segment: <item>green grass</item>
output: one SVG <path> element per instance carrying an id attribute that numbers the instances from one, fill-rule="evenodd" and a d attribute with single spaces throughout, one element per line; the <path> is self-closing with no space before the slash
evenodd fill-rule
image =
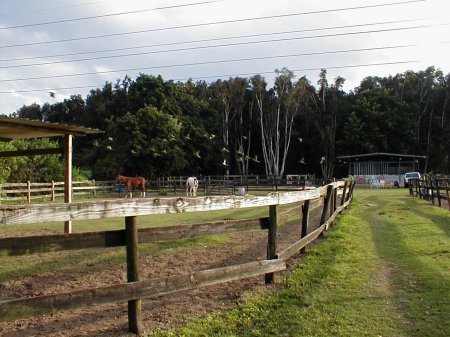
<path id="1" fill-rule="evenodd" d="M 406 189 L 394 190 L 356 190 L 351 207 L 339 218 L 333 230 L 326 235 L 326 239 L 309 251 L 305 259 L 300 259 L 287 278 L 281 278 L 282 290 L 274 290 L 247 296 L 246 300 L 237 308 L 228 312 L 211 314 L 182 328 L 154 334 L 154 336 L 361 336 L 434 336 L 448 336 L 450 329 L 449 317 L 450 309 L 450 214 L 447 210 L 429 206 L 425 202 L 408 197 Z"/>

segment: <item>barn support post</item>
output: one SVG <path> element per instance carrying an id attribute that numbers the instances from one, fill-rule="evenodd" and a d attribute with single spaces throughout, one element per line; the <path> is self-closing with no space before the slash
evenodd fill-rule
<path id="1" fill-rule="evenodd" d="M 310 200 L 305 200 L 304 204 L 302 206 L 302 221 L 301 234 L 301 238 L 305 237 L 308 233 L 309 212 L 310 204 Z M 306 246 L 302 248 L 301 247 L 300 253 L 305 253 L 306 251 Z"/>
<path id="2" fill-rule="evenodd" d="M 51 201 L 54 202 L 55 200 L 55 184 L 54 180 L 51 180 Z"/>
<path id="3" fill-rule="evenodd" d="M 72 203 L 72 147 L 73 136 L 70 134 L 66 134 L 65 137 L 65 182 L 64 193 L 65 203 Z M 65 221 L 64 230 L 65 233 L 72 233 L 72 220 L 67 220 L 69 221 Z"/>
<path id="4" fill-rule="evenodd" d="M 269 205 L 269 224 L 268 233 L 267 256 L 268 260 L 279 258 L 276 254 L 277 246 L 276 238 L 277 234 L 278 220 L 278 205 Z M 268 284 L 272 283 L 274 278 L 274 273 L 265 274 L 265 283 Z"/>
<path id="5" fill-rule="evenodd" d="M 320 225 L 323 225 L 326 221 L 327 216 L 329 208 L 329 205 L 331 198 L 333 187 L 332 185 L 328 185 L 327 188 L 327 194 L 325 198 L 322 214 L 320 222 Z M 350 192 L 349 190 L 349 194 L 350 196 Z"/>
<path id="6" fill-rule="evenodd" d="M 132 282 L 139 281 L 139 262 L 138 239 L 138 232 L 136 216 L 130 216 L 125 218 L 126 255 L 127 257 L 127 281 Z M 129 332 L 139 335 L 143 334 L 143 329 L 141 309 L 141 299 L 139 298 L 128 301 L 128 310 Z"/>
<path id="7" fill-rule="evenodd" d="M 347 185 L 347 180 L 345 180 L 343 188 L 343 193 L 341 197 L 341 201 L 340 206 L 342 206 L 345 202 L 346 197 Z"/>

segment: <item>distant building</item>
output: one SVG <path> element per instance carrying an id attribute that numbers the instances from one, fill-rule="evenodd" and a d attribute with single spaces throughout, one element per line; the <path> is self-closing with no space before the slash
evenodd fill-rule
<path id="1" fill-rule="evenodd" d="M 348 169 L 348 175 L 354 178 L 359 184 L 369 184 L 375 180 L 388 182 L 393 184 L 396 182 L 401 185 L 403 184 L 404 174 L 407 172 L 420 172 L 421 162 L 419 161 L 426 159 L 426 156 L 418 155 L 412 155 L 379 152 L 375 153 L 353 155 L 339 156 L 336 158 L 339 164 L 347 165 Z"/>

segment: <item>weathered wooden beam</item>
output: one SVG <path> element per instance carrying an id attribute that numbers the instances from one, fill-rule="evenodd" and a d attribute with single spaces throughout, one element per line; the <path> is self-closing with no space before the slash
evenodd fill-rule
<path id="1" fill-rule="evenodd" d="M 322 191 L 321 189 L 282 193 L 271 193 L 266 196 L 255 196 L 251 195 L 241 196 L 221 196 L 187 197 L 180 198 L 174 197 L 156 198 L 113 199 L 91 202 L 81 202 L 68 204 L 62 203 L 0 206 L 0 225 L 8 225 L 34 223 L 53 221 L 60 221 L 81 220 L 145 215 L 218 210 L 287 204 L 306 200 L 319 198 Z"/>
<path id="2" fill-rule="evenodd" d="M 125 234 L 123 230 L 79 233 L 21 237 L 0 238 L 0 256 L 12 256 L 55 251 L 85 249 L 86 248 L 101 248 L 123 246 L 125 245 Z M 191 224 L 161 227 L 143 228 L 139 229 L 139 243 L 155 242 L 203 237 L 217 234 L 243 232 L 268 229 L 269 218 L 228 220 L 197 224 Z"/>
<path id="3" fill-rule="evenodd" d="M 11 300 L 0 302 L 0 321 L 7 321 L 39 315 L 54 313 L 67 310 L 126 301 L 137 298 L 145 298 L 163 295 L 179 291 L 183 291 L 220 283 L 261 275 L 270 272 L 275 272 L 285 270 L 287 265 L 281 260 L 264 260 L 254 262 L 178 275 L 123 284 L 106 287 L 83 290 L 66 293 Z"/>

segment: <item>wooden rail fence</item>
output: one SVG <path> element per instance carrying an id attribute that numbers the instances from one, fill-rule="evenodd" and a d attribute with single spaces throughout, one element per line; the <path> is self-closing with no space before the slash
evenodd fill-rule
<path id="1" fill-rule="evenodd" d="M 408 186 L 410 195 L 423 199 L 428 200 L 431 204 L 436 205 L 436 201 L 439 207 L 442 207 L 442 200 L 447 201 L 448 208 L 450 212 L 449 191 L 449 180 L 447 176 L 443 177 L 435 177 L 425 176 L 421 179 L 416 179 L 410 182 Z"/>
<path id="2" fill-rule="evenodd" d="M 50 251 L 121 246 L 126 246 L 127 258 L 127 283 L 92 289 L 42 296 L 0 301 L 0 321 L 5 321 L 52 313 L 60 311 L 115 302 L 128 301 L 128 311 L 129 331 L 139 335 L 143 333 L 143 326 L 141 318 L 141 299 L 264 274 L 267 283 L 273 282 L 274 273 L 286 269 L 286 260 L 301 251 L 331 226 L 336 217 L 348 206 L 352 198 L 354 183 L 345 181 L 310 190 L 283 193 L 275 192 L 263 197 L 251 196 L 211 196 L 192 198 L 168 198 L 112 199 L 100 201 L 67 204 L 61 203 L 0 206 L 0 226 L 12 226 L 17 224 L 117 217 L 125 217 L 125 230 L 86 233 L 25 237 L 0 238 L 0 255 L 19 255 Z M 147 280 L 139 280 L 139 243 L 193 238 L 222 233 L 252 231 L 255 230 L 268 230 L 267 259 L 242 264 Z M 205 211 L 259 206 L 269 206 L 269 217 L 249 220 L 230 220 L 199 224 L 152 228 L 137 229 L 137 217 L 143 215 L 168 213 Z M 300 239 L 282 251 L 277 251 L 277 226 L 294 214 L 302 214 L 302 230 Z M 320 227 L 307 234 L 309 210 L 323 206 Z M 279 204 L 303 203 L 282 214 L 279 211 Z M 337 196 L 341 196 L 340 205 Z"/>
<path id="3" fill-rule="evenodd" d="M 260 176 L 204 176 L 199 178 L 200 185 L 198 190 L 207 195 L 218 194 L 236 194 L 238 188 L 245 188 L 245 192 L 262 190 L 269 191 L 297 190 L 315 186 L 323 186 L 331 180 L 323 179 L 316 179 L 312 176 L 306 175 L 301 179 L 283 178 L 279 178 Z M 57 197 L 64 197 L 64 182 L 41 182 L 39 183 L 28 181 L 25 183 L 8 183 L 0 184 L 0 202 L 5 201 L 9 202 L 14 201 L 25 201 L 30 204 L 32 200 L 40 199 L 48 201 L 55 202 Z M 82 180 L 84 181 L 73 181 L 73 196 L 84 196 L 88 195 L 97 196 L 125 196 L 125 187 L 112 181 Z M 187 177 L 182 176 L 178 177 L 166 177 L 155 180 L 147 180 L 147 191 L 153 190 L 158 193 L 162 193 L 185 194 L 185 185 Z"/>

